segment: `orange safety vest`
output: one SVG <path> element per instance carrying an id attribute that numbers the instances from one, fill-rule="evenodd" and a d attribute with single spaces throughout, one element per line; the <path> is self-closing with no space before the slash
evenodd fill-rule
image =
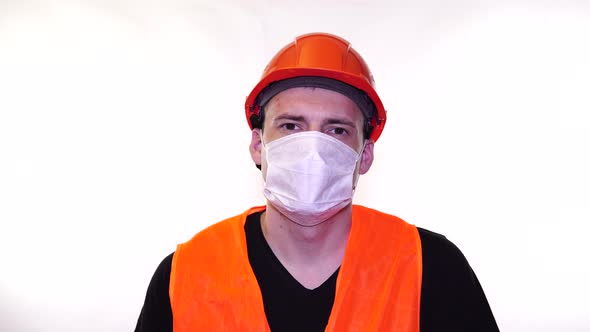
<path id="1" fill-rule="evenodd" d="M 422 272 L 421 244 L 417 228 L 394 216 L 389 215 L 362 206 L 354 205 L 352 211 L 352 225 L 343 261 L 337 278 L 335 298 L 326 331 L 378 331 L 419 332 L 420 298 Z M 262 296 L 255 276 L 249 263 L 244 225 L 248 215 L 262 210 L 266 207 L 255 207 L 241 214 L 216 224 L 200 232 L 187 242 L 179 245 L 173 257 L 169 291 L 173 317 L 174 332 L 205 331 L 270 331 L 265 315 Z"/>

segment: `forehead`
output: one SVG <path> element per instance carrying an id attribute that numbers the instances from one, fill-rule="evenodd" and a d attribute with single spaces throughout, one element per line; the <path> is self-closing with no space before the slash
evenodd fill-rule
<path id="1" fill-rule="evenodd" d="M 349 98 L 341 93 L 326 89 L 321 88 L 303 87 L 298 87 L 285 90 L 281 92 L 271 99 L 265 109 L 267 118 L 286 112 L 292 113 L 293 112 L 303 116 L 313 116 L 326 114 L 332 117 L 344 117 L 350 120 L 363 122 L 364 116 L 358 106 Z"/>

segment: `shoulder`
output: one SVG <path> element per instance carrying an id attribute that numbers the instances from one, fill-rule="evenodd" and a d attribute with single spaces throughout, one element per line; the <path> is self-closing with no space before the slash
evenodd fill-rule
<path id="1" fill-rule="evenodd" d="M 153 275 L 148 288 L 148 295 L 150 295 L 157 299 L 161 299 L 168 296 L 168 288 L 169 284 L 174 252 L 164 258 L 160 263 L 156 269 Z"/>
<path id="2" fill-rule="evenodd" d="M 172 263 L 174 252 L 173 252 L 167 256 L 163 259 L 159 265 L 156 270 L 156 274 L 167 278 L 165 279 L 169 279 L 169 276 Z"/>
<path id="3" fill-rule="evenodd" d="M 398 217 L 388 213 L 378 210 L 361 205 L 354 204 L 352 209 L 353 213 L 353 218 L 356 216 L 361 216 L 367 218 L 376 218 L 388 220 L 404 221 Z"/>
<path id="4" fill-rule="evenodd" d="M 443 235 L 418 227 L 422 248 L 423 273 L 422 278 L 421 311 L 421 326 L 424 331 L 499 331 L 483 290 L 474 272 L 460 249 Z"/>
<path id="5" fill-rule="evenodd" d="M 182 275 L 187 275 L 200 276 L 204 278 L 227 278 L 231 277 L 223 273 L 224 268 L 229 268 L 228 264 L 240 265 L 243 258 L 247 256 L 246 236 L 244 226 L 246 219 L 258 209 L 252 208 L 241 214 L 224 220 L 212 225 L 201 231 L 194 236 L 188 241 L 178 245 L 172 260 L 171 273 L 171 293 L 174 294 L 176 282 L 182 279 Z"/>
<path id="6" fill-rule="evenodd" d="M 423 271 L 423 278 L 426 284 L 445 285 L 445 287 L 452 287 L 456 289 L 460 289 L 473 284 L 475 276 L 465 256 L 457 246 L 443 235 L 423 228 L 418 227 L 418 232 L 420 237 L 422 249 Z"/>
<path id="7" fill-rule="evenodd" d="M 391 225 L 404 226 L 406 228 L 416 229 L 420 239 L 423 254 L 428 259 L 434 263 L 441 264 L 447 264 L 451 261 L 457 264 L 468 265 L 466 260 L 462 253 L 457 246 L 450 241 L 443 235 L 423 228 L 417 227 L 394 215 L 360 205 L 353 205 L 353 218 L 359 217 L 367 221 L 376 220 L 380 223 L 384 222 Z"/>
<path id="8" fill-rule="evenodd" d="M 214 238 L 221 236 L 233 229 L 238 221 L 239 223 L 239 219 L 236 215 L 236 217 L 232 217 L 215 223 L 203 229 L 195 234 L 189 241 L 185 242 L 186 243 Z"/>
<path id="9" fill-rule="evenodd" d="M 214 254 L 217 250 L 215 249 L 222 249 L 229 241 L 238 240 L 243 232 L 244 221 L 245 219 L 242 214 L 220 221 L 209 226 L 195 234 L 191 239 L 178 245 L 175 259 L 180 255 L 190 252 L 193 254 Z"/>
<path id="10" fill-rule="evenodd" d="M 144 303 L 134 331 L 138 332 L 172 331 L 172 314 L 169 297 L 169 284 L 173 253 L 163 259 L 157 268 L 148 287 Z"/>
<path id="11" fill-rule="evenodd" d="M 457 264 L 467 264 L 466 258 L 457 246 L 443 235 L 420 227 L 417 227 L 421 242 L 423 254 L 427 254 L 435 258 L 435 262 L 449 264 L 451 261 Z"/>
<path id="12" fill-rule="evenodd" d="M 180 247 L 190 246 L 196 244 L 206 243 L 210 245 L 214 245 L 218 244 L 220 239 L 227 239 L 232 236 L 241 237 L 245 223 L 248 217 L 254 213 L 259 212 L 266 208 L 263 206 L 257 206 L 249 209 L 244 212 L 213 224 L 202 230 L 196 234 L 188 241 L 180 245 Z"/>
<path id="13" fill-rule="evenodd" d="M 353 220 L 363 220 L 360 224 L 367 228 L 379 228 L 384 231 L 403 232 L 409 232 L 407 231 L 415 232 L 415 226 L 410 224 L 398 217 L 394 215 L 360 205 L 353 205 L 352 212 L 352 216 Z"/>

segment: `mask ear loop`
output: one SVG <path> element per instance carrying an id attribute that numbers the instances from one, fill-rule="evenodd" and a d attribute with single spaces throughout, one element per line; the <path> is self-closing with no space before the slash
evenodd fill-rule
<path id="1" fill-rule="evenodd" d="M 260 129 L 261 148 L 261 161 L 262 159 L 262 155 L 264 152 L 264 158 L 268 166 L 267 154 L 267 146 L 264 141 L 263 136 L 262 129 Z"/>
<path id="2" fill-rule="evenodd" d="M 364 139 L 363 141 L 363 145 L 361 150 L 358 154 L 356 160 L 355 170 L 358 169 L 360 169 L 360 163 L 362 162 L 362 158 L 366 144 L 368 141 L 368 139 Z M 358 181 L 360 177 L 360 174 L 358 174 L 354 180 L 353 185 L 352 191 L 354 195 Z M 353 176 L 354 178 L 354 173 Z"/>
<path id="3" fill-rule="evenodd" d="M 266 145 L 264 144 L 263 137 L 262 127 L 258 128 L 260 129 L 260 137 L 262 148 L 265 152 L 266 150 Z M 260 171 L 261 169 L 261 164 L 256 164 L 256 166 Z M 266 152 L 265 155 L 266 157 Z"/>
<path id="4" fill-rule="evenodd" d="M 357 156 L 357 160 L 356 161 L 357 163 L 362 160 L 362 156 L 364 152 L 364 150 L 366 146 L 368 139 L 364 139 L 363 141 L 363 145 L 362 148 Z"/>

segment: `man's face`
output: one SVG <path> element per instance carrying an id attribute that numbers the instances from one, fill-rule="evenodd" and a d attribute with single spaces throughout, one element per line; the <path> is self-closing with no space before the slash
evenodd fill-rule
<path id="1" fill-rule="evenodd" d="M 305 131 L 317 131 L 332 136 L 360 153 L 364 142 L 365 146 L 358 171 L 363 174 L 368 170 L 373 158 L 373 141 L 363 139 L 364 116 L 356 104 L 349 98 L 337 92 L 319 88 L 310 88 L 302 87 L 285 90 L 274 97 L 265 108 L 265 116 L 263 129 L 254 129 L 250 149 L 254 162 L 262 165 L 263 175 L 265 170 L 264 160 L 261 156 L 261 139 L 266 144 L 284 136 Z"/>
<path id="2" fill-rule="evenodd" d="M 293 88 L 281 92 L 271 100 L 265 109 L 265 119 L 263 129 L 263 137 L 265 144 L 289 134 L 305 131 L 318 131 L 338 139 L 358 152 L 362 146 L 363 140 L 363 129 L 364 119 L 362 113 L 354 102 L 342 94 L 329 90 L 318 88 Z"/>

